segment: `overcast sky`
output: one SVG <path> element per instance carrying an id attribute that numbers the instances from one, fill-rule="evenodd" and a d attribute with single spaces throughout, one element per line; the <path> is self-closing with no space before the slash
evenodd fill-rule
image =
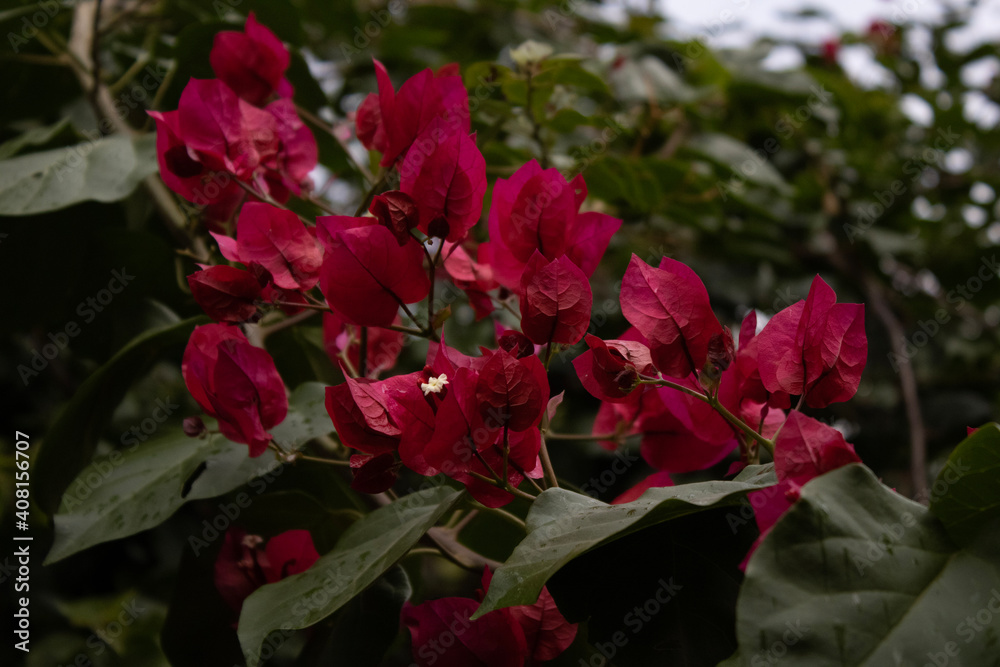
<path id="1" fill-rule="evenodd" d="M 861 31 L 876 17 L 899 23 L 912 18 L 927 20 L 941 16 L 943 3 L 938 0 L 708 0 L 690 1 L 658 0 L 657 4 L 672 21 L 675 29 L 688 34 L 704 36 L 715 45 L 742 46 L 760 35 L 823 40 L 845 30 Z M 967 30 L 955 36 L 956 42 L 964 45 L 1000 39 L 1000 0 L 985 0 L 975 11 L 975 19 Z M 819 9 L 829 15 L 830 19 L 792 20 L 783 16 L 809 7 Z M 645 0 L 623 0 L 637 7 L 647 7 Z M 968 0 L 956 0 L 954 6 L 969 6 Z"/>

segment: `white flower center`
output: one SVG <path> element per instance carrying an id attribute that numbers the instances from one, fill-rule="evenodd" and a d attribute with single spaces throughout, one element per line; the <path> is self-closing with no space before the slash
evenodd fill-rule
<path id="1" fill-rule="evenodd" d="M 448 380 L 446 374 L 442 374 L 436 377 L 430 377 L 426 383 L 421 383 L 420 387 L 425 396 L 431 393 L 440 393 L 444 386 L 448 384 Z"/>

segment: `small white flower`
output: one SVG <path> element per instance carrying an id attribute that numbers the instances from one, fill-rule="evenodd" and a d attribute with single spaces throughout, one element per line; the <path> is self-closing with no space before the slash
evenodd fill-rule
<path id="1" fill-rule="evenodd" d="M 432 377 L 425 383 L 421 383 L 420 387 L 425 396 L 431 393 L 440 393 L 444 386 L 448 384 L 448 380 L 446 374 L 442 374 L 436 377 Z"/>

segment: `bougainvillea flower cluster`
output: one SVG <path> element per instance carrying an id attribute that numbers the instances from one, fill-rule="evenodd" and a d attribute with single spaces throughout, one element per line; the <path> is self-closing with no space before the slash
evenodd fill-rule
<path id="1" fill-rule="evenodd" d="M 243 32 L 222 32 L 217 35 L 209 58 L 218 79 L 191 79 L 182 93 L 177 110 L 164 112 L 149 111 L 157 126 L 157 151 L 161 176 L 168 187 L 190 202 L 207 207 L 206 220 L 226 222 L 248 195 L 241 183 L 248 189 L 281 202 L 312 188 L 309 174 L 317 163 L 318 149 L 312 133 L 302 122 L 290 97 L 293 91 L 284 76 L 290 61 L 289 52 L 272 32 L 257 22 L 251 13 Z"/>
<path id="2" fill-rule="evenodd" d="M 322 345 L 344 379 L 326 388 L 325 406 L 358 492 L 376 494 L 392 489 L 402 477 L 445 475 L 486 508 L 498 508 L 557 481 L 544 445 L 560 395 L 551 396 L 548 368 L 558 350 L 575 352 L 572 364 L 582 387 L 601 402 L 591 433 L 610 450 L 634 435 L 651 473 L 613 502 L 633 502 L 649 489 L 673 485 L 672 475 L 711 468 L 738 450 L 741 465 L 758 461 L 761 447 L 773 452 L 778 485 L 758 492 L 757 524 L 763 534 L 797 498 L 800 487 L 815 476 L 859 459 L 840 433 L 799 411 L 849 399 L 856 393 L 867 355 L 863 305 L 839 303 L 833 289 L 817 276 L 807 298 L 777 313 L 758 331 L 757 311 L 747 313 L 736 336 L 717 317 L 704 284 L 692 268 L 671 257 L 649 264 L 633 254 L 621 280 L 620 309 L 630 326 L 614 338 L 595 335 L 591 280 L 622 221 L 587 207 L 587 182 L 531 160 L 488 186 L 486 162 L 470 129 L 469 100 L 456 66 L 422 71 L 395 89 L 383 64 L 374 62 L 379 92 L 368 95 L 356 113 L 356 138 L 381 156 L 382 177 L 356 214 L 304 218 L 279 204 L 307 188 L 308 172 L 315 163 L 315 143 L 299 122 L 285 75 L 290 55 L 277 38 L 250 16 L 244 33 L 220 33 L 210 58 L 219 80 L 189 82 L 176 111 L 156 114 L 161 172 L 168 186 L 192 201 L 220 174 L 225 186 L 203 203 L 233 211 L 250 191 L 232 225 L 214 228 L 218 262 L 205 261 L 187 278 L 193 298 L 216 323 L 195 328 L 183 358 L 183 378 L 201 409 L 217 419 L 221 433 L 258 456 L 273 444 L 270 432 L 288 413 L 287 389 L 270 354 L 242 332 L 265 317 L 322 315 Z M 491 612 L 474 622 L 468 620 L 477 605 L 473 599 L 447 598 L 404 608 L 402 621 L 411 632 L 415 659 L 421 665 L 532 665 L 556 658 L 573 640 L 575 633 L 545 590 L 536 604 Z M 294 531 L 262 545 L 246 535 L 229 536 L 215 572 L 220 590 L 233 606 L 256 586 L 305 569 L 315 560 L 311 541 Z M 464 293 L 477 319 L 495 317 L 496 344 L 465 352 L 444 341 L 444 313 L 433 300 L 436 284 L 448 281 L 455 295 Z M 468 626 L 459 641 L 442 653 L 431 641 L 454 618 Z M 394 372 L 402 350 L 417 338 L 427 339 L 416 369 Z M 398 176 L 398 189 L 386 190 L 387 176 Z M 486 235 L 475 230 L 485 213 Z"/>

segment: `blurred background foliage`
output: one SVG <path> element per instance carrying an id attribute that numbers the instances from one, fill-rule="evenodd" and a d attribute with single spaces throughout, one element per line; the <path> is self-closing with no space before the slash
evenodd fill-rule
<path id="1" fill-rule="evenodd" d="M 624 329 L 616 289 L 632 252 L 651 262 L 665 254 L 689 263 L 705 281 L 720 319 L 735 329 L 751 307 L 765 317 L 806 296 L 813 275 L 820 273 L 845 301 L 866 303 L 869 361 L 857 397 L 813 415 L 842 427 L 866 463 L 904 494 L 916 495 L 969 427 L 998 416 L 1000 289 L 995 256 L 1000 240 L 1000 137 L 997 126 L 1000 78 L 969 73 L 997 72 L 997 44 L 955 50 L 948 37 L 969 21 L 966 10 L 951 10 L 933 25 L 903 17 L 824 44 L 766 39 L 737 50 L 713 49 L 697 38 L 684 39 L 657 14 L 619 7 L 614 21 L 599 2 L 367 0 L 105 0 L 95 25 L 93 3 L 0 1 L 0 5 L 2 102 L 0 112 L 0 264 L 6 296 L 0 364 L 5 401 L 2 457 L 4 545 L 13 526 L 13 431 L 29 432 L 36 461 L 43 458 L 52 423 L 90 375 L 138 335 L 200 314 L 181 278 L 195 268 L 183 251 L 207 238 L 194 207 L 175 199 L 172 218 L 157 199 L 147 109 L 173 109 L 189 77 L 211 78 L 208 55 L 215 32 L 240 28 L 249 10 L 292 46 L 296 103 L 337 127 L 359 159 L 369 160 L 350 133 L 353 110 L 376 87 L 371 57 L 383 60 L 397 85 L 420 69 L 459 62 L 470 95 L 473 125 L 491 177 L 504 177 L 530 158 L 586 178 L 591 206 L 625 220 L 595 278 L 594 334 L 613 339 Z M 182 591 L 210 587 L 205 563 L 193 563 L 185 539 L 216 511 L 217 501 L 189 502 L 170 523 L 87 551 L 50 568 L 39 566 L 50 539 L 47 514 L 90 455 L 122 446 L 121 435 L 150 415 L 156 398 L 180 404 L 170 422 L 197 413 L 179 375 L 183 335 L 161 336 L 129 360 L 126 368 L 95 388 L 77 422 L 60 424 L 59 443 L 79 444 L 62 473 L 34 481 L 32 611 L 35 633 L 28 665 L 70 664 L 79 654 L 96 665 L 165 665 L 158 635 L 172 597 L 196 619 L 216 602 L 183 603 Z M 342 491 L 321 493 L 323 472 L 298 466 L 269 488 L 246 521 L 267 535 L 267 507 L 299 507 L 293 520 L 308 525 L 316 514 L 350 506 Z M 339 382 L 339 373 L 324 355 L 317 318 L 268 342 L 290 388 L 309 379 Z M 366 186 L 335 138 L 313 127 L 321 148 L 316 190 L 343 212 L 353 211 Z M 556 424 L 560 431 L 588 431 L 597 404 L 579 387 L 567 353 L 552 367 L 553 390 L 568 392 Z M 561 445 L 552 452 L 561 475 L 580 484 L 607 467 L 609 455 L 593 443 Z M 450 342 L 469 351 L 492 340 L 492 327 L 458 303 L 446 331 Z M 62 149 L 56 160 L 92 175 L 82 186 L 52 170 L 25 179 L 23 156 Z M 518 72 L 510 51 L 528 39 L 550 46 L 553 53 L 530 81 Z M 867 50 L 879 83 L 861 83 L 842 69 L 837 52 L 848 47 Z M 94 111 L 93 58 L 117 116 L 102 131 Z M 107 636 L 108 621 L 131 599 L 150 611 L 116 637 Z M 115 269 L 136 277 L 107 304 L 87 304 L 107 287 Z M 769 62 L 776 50 L 800 54 L 793 69 L 776 70 Z M 601 496 L 608 500 L 648 472 L 637 467 Z M 510 547 L 482 530 L 480 546 L 497 559 Z M 339 614 L 330 641 L 354 636 L 349 615 Z M 234 633 L 202 657 L 221 662 L 233 649 Z M 422 345 L 413 344 L 399 364 L 407 368 L 422 364 Z M 66 339 L 51 360 L 32 354 Z M 0 578 L 13 576 L 6 545 Z M 323 664 L 325 647 L 304 664 Z M 299 211 L 314 216 L 317 209 L 300 201 Z M 59 337 L 74 322 L 80 334 Z"/>

